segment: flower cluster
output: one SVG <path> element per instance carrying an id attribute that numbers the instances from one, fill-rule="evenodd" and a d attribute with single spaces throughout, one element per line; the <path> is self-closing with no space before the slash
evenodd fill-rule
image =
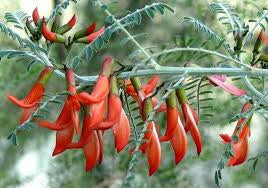
<path id="1" fill-rule="evenodd" d="M 197 155 L 202 152 L 202 137 L 198 127 L 199 121 L 198 115 L 188 100 L 183 83 L 177 89 L 171 89 L 169 94 L 165 101 L 157 105 L 160 100 L 156 97 L 158 84 L 160 81 L 160 77 L 156 75 L 149 78 L 148 82 L 143 84 L 139 77 L 132 77 L 128 80 L 124 80 L 122 85 L 117 78 L 117 71 L 113 70 L 115 62 L 112 57 L 108 56 L 103 60 L 102 67 L 92 91 L 90 93 L 81 89 L 77 90 L 74 70 L 65 65 L 63 70 L 65 74 L 66 88 L 68 92 L 65 102 L 57 119 L 53 122 L 36 117 L 31 120 L 40 126 L 56 132 L 56 144 L 52 156 L 60 154 L 69 149 L 82 149 L 86 160 L 86 172 L 102 162 L 104 154 L 103 136 L 108 129 L 112 130 L 114 138 L 114 147 L 119 154 L 128 144 L 131 136 L 131 129 L 127 114 L 125 113 L 120 94 L 124 93 L 132 97 L 137 104 L 141 119 L 147 127 L 143 138 L 144 142 L 140 143 L 139 150 L 146 155 L 149 166 L 149 175 L 154 174 L 160 166 L 161 162 L 161 142 L 170 142 L 174 153 L 175 163 L 178 164 L 184 159 L 188 149 L 187 133 L 189 133 L 195 143 Z M 63 43 L 68 46 L 70 42 L 85 43 L 91 43 L 106 30 L 102 26 L 97 32 L 95 22 L 86 28 L 75 33 L 71 41 L 67 40 L 64 34 L 72 29 L 76 22 L 75 14 L 66 25 L 58 26 L 55 20 L 51 29 L 47 27 L 46 19 L 39 16 L 37 7 L 32 14 L 33 25 L 30 20 L 26 20 L 26 25 L 34 40 L 39 40 L 42 36 L 51 43 Z M 42 98 L 45 93 L 45 87 L 54 70 L 52 67 L 45 67 L 41 74 L 28 94 L 24 99 L 20 100 L 10 94 L 6 97 L 13 103 L 24 110 L 20 119 L 20 125 L 22 125 L 31 118 L 35 111 L 39 108 Z M 240 118 L 232 136 L 225 134 L 220 134 L 224 144 L 230 144 L 233 150 L 233 155 L 229 157 L 228 165 L 233 166 L 241 164 L 246 160 L 248 152 L 248 139 L 250 136 L 250 126 L 252 115 L 248 118 Z M 246 94 L 245 91 L 234 86 L 227 82 L 227 77 L 223 75 L 212 75 L 204 77 L 212 86 L 219 87 L 233 95 L 242 96 Z M 157 114 L 163 112 L 166 114 L 166 127 L 163 134 L 156 122 L 156 118 L 149 118 L 154 109 Z M 257 55 L 261 43 L 267 43 L 267 37 L 261 32 L 255 45 L 254 50 Z M 249 111 L 252 107 L 252 103 L 248 102 L 244 106 L 241 113 Z M 79 139 L 74 139 L 75 134 L 79 135 Z M 187 66 L 198 66 L 187 63 Z"/>
<path id="2" fill-rule="evenodd" d="M 84 43 L 88 44 L 92 42 L 100 35 L 105 32 L 105 28 L 104 26 L 99 29 L 100 30 L 95 31 L 96 29 L 96 23 L 94 22 L 86 28 L 78 31 L 73 35 L 72 41 L 68 41 L 70 40 L 64 36 L 64 34 L 71 30 L 75 25 L 77 20 L 75 15 L 65 24 L 61 26 L 58 25 L 56 18 L 54 21 L 52 25 L 51 29 L 48 28 L 45 17 L 41 18 L 38 11 L 38 8 L 35 8 L 32 14 L 32 20 L 27 19 L 26 24 L 26 26 L 32 36 L 31 39 L 36 41 L 40 40 L 42 35 L 48 42 L 62 43 L 66 45 L 72 44 L 73 42 L 76 43 Z"/>
<path id="3" fill-rule="evenodd" d="M 103 159 L 103 136 L 106 130 L 111 129 L 114 135 L 115 147 L 118 153 L 120 152 L 128 145 L 131 133 L 130 123 L 123 107 L 120 97 L 118 80 L 113 71 L 114 60 L 110 56 L 105 58 L 102 64 L 102 69 L 98 77 L 96 84 L 90 93 L 83 91 L 77 91 L 76 87 L 74 70 L 64 67 L 68 95 L 60 113 L 55 122 L 51 122 L 46 120 L 35 118 L 34 120 L 39 126 L 52 130 L 56 132 L 56 144 L 52 156 L 57 155 L 68 149 L 82 149 L 86 159 L 86 171 L 92 169 L 97 163 L 101 163 Z M 190 133 L 196 146 L 197 154 L 200 155 L 202 148 L 202 138 L 198 126 L 198 116 L 189 103 L 187 97 L 184 87 L 180 87 L 172 91 L 163 103 L 156 110 L 157 113 L 166 112 L 166 128 L 165 132 L 162 136 L 159 128 L 154 118 L 148 122 L 147 130 L 144 135 L 145 142 L 140 145 L 140 150 L 146 155 L 149 165 L 149 175 L 152 175 L 159 168 L 161 161 L 161 142 L 170 142 L 174 152 L 176 165 L 185 157 L 188 148 L 187 141 L 187 133 Z M 138 76 L 125 81 L 124 87 L 119 86 L 136 101 L 143 121 L 146 122 L 148 116 L 159 101 L 153 94 L 155 91 L 160 80 L 160 76 L 152 76 L 146 84 L 142 84 Z M 23 108 L 23 114 L 19 123 L 22 124 L 37 110 L 44 94 L 46 85 L 53 72 L 52 67 L 46 67 L 41 73 L 38 79 L 29 93 L 24 99 L 20 100 L 10 95 L 6 96 L 16 105 Z M 238 140 L 233 143 L 234 156 L 228 162 L 229 165 L 236 165 L 242 163 L 246 158 L 248 147 L 247 141 L 249 134 L 249 122 L 240 130 L 240 126 L 244 120 L 240 119 L 232 136 L 238 136 Z M 208 79 L 213 86 L 218 86 L 233 94 L 240 96 L 244 94 L 245 92 L 225 82 L 225 76 L 209 76 Z M 75 133 L 80 135 L 80 113 L 84 114 L 83 115 L 82 129 L 80 137 L 76 142 L 73 138 Z M 225 143 L 232 143 L 232 138 L 227 135 L 221 135 Z M 244 112 L 250 108 L 250 103 L 247 103 L 241 112 Z M 179 111 L 179 104 L 181 109 Z"/>

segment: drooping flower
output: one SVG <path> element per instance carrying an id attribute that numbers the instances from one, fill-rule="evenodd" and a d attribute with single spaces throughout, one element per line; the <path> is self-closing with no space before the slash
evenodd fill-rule
<path id="1" fill-rule="evenodd" d="M 187 151 L 187 140 L 185 131 L 178 112 L 177 105 L 176 93 L 174 90 L 169 96 L 166 101 L 167 107 L 167 129 L 165 135 L 159 137 L 160 142 L 166 141 L 170 141 L 171 144 L 175 155 L 175 163 L 178 164 L 184 157 Z"/>
<path id="2" fill-rule="evenodd" d="M 198 117 L 196 113 L 189 104 L 187 99 L 185 91 L 183 87 L 180 88 L 176 90 L 177 97 L 181 106 L 183 113 L 185 121 L 185 130 L 186 132 L 190 131 L 190 133 L 195 143 L 198 155 L 201 153 L 202 149 L 202 140 L 201 135 L 198 129 Z"/>
<path id="3" fill-rule="evenodd" d="M 245 118 L 243 118 L 239 119 L 232 135 L 232 137 L 228 135 L 229 134 L 220 134 L 220 136 L 222 139 L 224 144 L 232 144 L 232 148 L 234 153 L 234 155 L 230 157 L 228 162 L 228 166 L 235 166 L 240 164 L 246 161 L 248 154 L 249 147 L 248 143 L 248 139 L 250 135 L 250 125 L 252 117 L 252 114 L 251 116 L 242 128 L 240 127 L 244 124 Z M 248 103 L 245 103 L 241 111 L 242 114 L 252 108 L 252 104 L 250 102 L 246 102 Z M 233 139 L 231 138 L 234 137 L 236 136 L 237 138 L 238 139 L 232 142 Z"/>
<path id="4" fill-rule="evenodd" d="M 161 159 L 161 149 L 160 142 L 158 136 L 158 135 L 154 121 L 152 121 L 148 124 L 146 133 L 144 134 L 144 138 L 147 142 L 142 144 L 141 146 L 141 150 L 146 153 L 148 164 L 149 162 L 149 174 L 150 176 L 154 173 L 156 172 L 160 165 Z M 148 98 L 144 100 L 144 117 L 147 117 L 152 110 L 153 108 L 152 103 L 150 98 Z"/>
<path id="5" fill-rule="evenodd" d="M 99 161 L 100 159 L 101 153 L 100 148 L 101 150 L 98 134 L 96 130 L 91 130 L 88 135 L 88 140 L 84 146 L 82 147 L 86 160 L 86 166 L 85 170 L 88 171 L 94 167 Z"/>
<path id="6" fill-rule="evenodd" d="M 21 99 L 21 100 L 16 98 L 16 97 L 11 95 L 7 95 L 7 97 L 12 103 L 21 108 L 23 108 L 23 112 L 21 117 L 20 120 L 20 124 L 23 124 L 31 115 L 34 111 L 36 111 L 39 106 L 40 101 L 41 102 L 43 95 L 45 91 L 45 87 L 47 83 L 53 72 L 53 68 L 51 67 L 45 67 L 45 68 L 40 74 L 37 80 L 25 98 Z"/>
<path id="7" fill-rule="evenodd" d="M 115 142 L 115 147 L 118 153 L 124 149 L 127 145 L 129 141 L 130 137 L 131 131 L 130 125 L 127 117 L 123 109 L 122 108 L 119 121 L 114 124 L 112 128 L 114 136 Z"/>
<path id="8" fill-rule="evenodd" d="M 151 96 L 152 92 L 155 90 L 160 79 L 160 77 L 158 76 L 154 76 L 150 78 L 147 83 L 142 85 L 139 78 L 137 77 L 132 78 L 130 83 L 129 79 L 125 82 L 126 92 L 128 94 L 134 98 L 134 100 L 138 103 L 141 113 L 142 111 L 142 101 L 147 97 Z M 166 111 L 166 105 L 163 103 L 162 102 L 160 106 L 157 110 L 157 112 L 161 112 Z M 158 101 L 156 97 L 152 97 L 152 102 L 154 107 L 157 105 Z M 134 85 L 132 83 L 133 81 Z M 135 84 L 135 89 L 134 87 Z"/>
<path id="9" fill-rule="evenodd" d="M 79 133 L 79 118 L 80 104 L 77 97 L 75 82 L 74 77 L 74 73 L 72 69 L 67 69 L 65 74 L 67 86 L 67 89 L 70 94 L 68 95 L 63 108 L 59 116 L 55 122 L 53 123 L 43 120 L 39 122 L 39 126 L 58 131 L 57 132 L 56 135 L 56 144 L 55 148 L 53 152 L 53 156 L 62 153 L 72 141 L 74 129 L 76 129 L 76 133 Z"/>

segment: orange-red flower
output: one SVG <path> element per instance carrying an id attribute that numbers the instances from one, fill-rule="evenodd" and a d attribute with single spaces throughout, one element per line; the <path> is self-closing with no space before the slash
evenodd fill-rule
<path id="1" fill-rule="evenodd" d="M 40 20 L 39 11 L 38 13 L 38 8 L 36 7 L 33 12 L 32 15 L 33 20 L 36 26 L 38 26 Z"/>
<path id="2" fill-rule="evenodd" d="M 164 141 L 170 141 L 171 144 L 173 148 L 173 150 L 175 154 L 175 163 L 178 164 L 184 157 L 187 151 L 187 140 L 185 131 L 178 112 L 177 105 L 176 93 L 174 90 L 169 96 L 166 101 L 167 107 L 167 128 L 166 132 L 164 136 L 160 136 L 159 139 L 161 142 Z"/>
<path id="3" fill-rule="evenodd" d="M 55 122 L 53 123 L 47 122 L 49 121 L 43 121 L 45 120 L 39 122 L 39 126 L 48 128 L 53 130 L 57 130 L 56 137 L 56 145 L 53 154 L 53 156 L 63 152 L 72 141 L 74 128 L 78 134 L 79 130 L 79 116 L 80 104 L 77 97 L 75 83 L 74 77 L 74 73 L 72 69 L 67 69 L 65 74 L 66 78 L 67 85 L 67 89 L 70 93 L 67 98 L 65 102 L 64 106 L 59 116 Z"/>
<path id="4" fill-rule="evenodd" d="M 58 34 L 53 32 L 48 29 L 45 21 L 45 18 L 43 18 L 42 23 L 42 34 L 45 38 L 47 40 L 51 42 L 53 42 L 64 43 L 65 41 L 65 40 L 64 36 Z"/>
<path id="5" fill-rule="evenodd" d="M 188 102 L 184 88 L 178 88 L 176 92 L 178 98 L 182 109 L 185 121 L 185 130 L 186 132 L 190 131 L 190 133 L 195 143 L 198 155 L 201 153 L 202 149 L 202 140 L 201 135 L 198 129 L 198 117 L 196 113 L 191 107 L 188 103 Z"/>
<path id="6" fill-rule="evenodd" d="M 93 90 L 91 94 L 86 93 L 88 92 L 83 92 L 79 94 L 78 95 L 80 101 L 85 104 L 90 105 L 90 104 L 99 102 L 103 100 L 108 96 L 109 92 L 109 79 L 112 69 L 113 62 L 113 58 L 109 56 L 104 59 L 102 67 L 102 71 L 98 78 L 97 82 L 95 85 Z"/>
<path id="7" fill-rule="evenodd" d="M 60 34 L 61 35 L 69 31 L 73 28 L 76 23 L 76 16 L 74 15 L 69 21 L 69 22 L 57 29 L 56 33 Z"/>
<path id="8" fill-rule="evenodd" d="M 47 83 L 53 72 L 53 68 L 51 67 L 46 67 L 40 74 L 37 80 L 34 85 L 25 98 L 20 100 L 16 98 L 17 97 L 11 95 L 7 95 L 7 97 L 11 102 L 19 107 L 23 108 L 23 112 L 21 117 L 20 120 L 20 124 L 22 124 L 31 116 L 34 111 L 36 111 L 39 106 L 40 101 L 41 102 L 43 95 L 45 91 L 45 86 Z"/>
<path id="9" fill-rule="evenodd" d="M 92 27 L 87 28 L 86 31 L 88 33 L 90 33 L 90 34 L 84 37 L 78 38 L 76 40 L 76 42 L 80 43 L 84 43 L 88 44 L 92 43 L 95 39 L 105 32 L 105 28 L 104 26 L 99 29 L 98 31 L 92 33 L 89 32 L 93 30 L 91 29 L 94 27 L 95 30 L 95 26 L 92 26 Z M 75 36 L 77 37 L 79 36 Z"/>
<path id="10" fill-rule="evenodd" d="M 246 161 L 248 154 L 249 147 L 248 143 L 248 139 L 250 135 L 250 124 L 252 116 L 251 116 L 244 126 L 243 126 L 241 130 L 241 126 L 244 124 L 245 118 L 243 118 L 239 119 L 236 126 L 234 131 L 232 137 L 230 136 L 227 134 L 220 134 L 220 136 L 222 139 L 224 144 L 232 144 L 232 147 L 234 154 L 234 155 L 230 157 L 228 162 L 228 166 L 233 166 L 238 165 Z M 249 102 L 246 102 L 241 111 L 241 113 L 248 111 L 252 106 L 253 105 Z M 236 140 L 232 143 L 232 138 L 233 137 L 236 136 L 238 140 Z"/>
<path id="11" fill-rule="evenodd" d="M 149 173 L 150 177 L 154 172 L 156 172 L 160 165 L 161 159 L 161 148 L 155 123 L 153 122 L 155 121 L 152 121 L 148 123 L 147 130 L 144 135 L 144 140 L 148 141 L 140 146 L 140 148 L 144 154 L 145 153 L 146 153 L 147 159 L 149 166 Z M 150 98 L 148 98 L 144 100 L 144 108 L 143 106 L 144 112 L 143 110 L 145 119 L 152 110 L 153 106 Z"/>
<path id="12" fill-rule="evenodd" d="M 79 31 L 75 33 L 73 40 L 74 40 L 87 36 L 91 34 L 95 31 L 96 26 L 96 22 L 94 22 L 85 29 Z"/>

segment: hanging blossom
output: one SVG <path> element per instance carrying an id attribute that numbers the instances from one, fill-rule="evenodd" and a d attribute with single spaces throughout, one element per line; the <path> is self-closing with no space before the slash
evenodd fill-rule
<path id="1" fill-rule="evenodd" d="M 234 154 L 229 158 L 228 162 L 228 166 L 235 166 L 241 164 L 246 161 L 248 155 L 249 147 L 248 143 L 248 139 L 250 135 L 250 128 L 251 120 L 253 115 L 251 115 L 243 127 L 241 127 L 244 123 L 246 118 L 242 118 L 238 120 L 237 124 L 233 133 L 231 137 L 227 134 L 219 134 L 222 139 L 224 144 L 230 144 L 232 145 L 232 149 Z M 252 108 L 252 104 L 250 102 L 246 102 L 248 103 L 245 103 L 241 111 L 241 113 L 245 113 L 246 112 Z"/>
<path id="2" fill-rule="evenodd" d="M 53 68 L 51 67 L 45 67 L 45 68 L 40 74 L 37 80 L 25 98 L 21 99 L 21 100 L 11 95 L 7 95 L 7 98 L 14 104 L 19 107 L 23 109 L 23 111 L 19 122 L 21 126 L 26 120 L 28 120 L 33 113 L 34 112 L 38 109 L 40 103 L 45 92 L 45 87 L 53 73 Z"/>

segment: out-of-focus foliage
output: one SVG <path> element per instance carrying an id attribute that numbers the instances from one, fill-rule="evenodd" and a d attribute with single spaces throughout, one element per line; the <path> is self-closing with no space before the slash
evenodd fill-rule
<path id="1" fill-rule="evenodd" d="M 127 149 L 118 156 L 112 146 L 113 140 L 110 132 L 105 135 L 105 154 L 103 163 L 88 173 L 84 171 L 84 159 L 81 151 L 68 151 L 57 157 L 51 157 L 54 139 L 49 131 L 41 129 L 19 134 L 19 147 L 14 147 L 6 139 L 10 132 L 17 126 L 19 110 L 13 106 L 4 98 L 8 91 L 21 97 L 25 95 L 41 68 L 37 64 L 27 73 L 27 65 L 20 62 L 16 63 L 12 60 L 2 60 L 0 64 L 0 120 L 1 124 L 0 133 L 0 187 L 23 187 L 28 184 L 33 186 L 58 188 L 59 187 L 73 188 L 84 187 L 117 187 L 121 184 L 126 172 L 130 156 Z M 135 172 L 134 186 L 139 187 L 214 187 L 214 172 L 220 158 L 223 147 L 218 136 L 219 133 L 232 129 L 234 124 L 229 124 L 229 119 L 239 112 L 242 104 L 232 99 L 230 95 L 225 94 L 219 89 L 213 89 L 212 97 L 214 97 L 213 114 L 210 123 L 200 127 L 204 138 L 204 151 L 200 157 L 196 157 L 192 141 L 190 144 L 191 150 L 189 150 L 185 159 L 178 165 L 174 166 L 173 155 L 168 144 L 163 144 L 162 150 L 163 154 L 162 165 L 158 172 L 150 178 L 147 174 L 147 164 L 144 156 L 139 156 Z M 140 26 L 136 27 L 130 32 L 137 33 L 149 33 L 139 38 L 146 47 L 152 47 L 159 44 L 163 44 L 162 49 L 174 45 L 174 41 L 182 44 L 186 41 L 199 45 L 207 41 L 207 37 L 203 35 L 197 36 L 193 27 L 181 24 L 184 16 L 194 17 L 217 31 L 223 37 L 227 31 L 217 20 L 214 15 L 208 8 L 210 1 L 204 0 L 200 1 L 190 0 L 169 0 L 168 2 L 176 11 L 175 15 L 167 14 L 163 17 L 158 16 L 152 21 L 147 16 Z M 227 168 L 222 174 L 224 187 L 266 187 L 268 182 L 267 177 L 268 172 L 267 159 L 260 160 L 255 173 L 252 167 L 253 160 L 242 165 L 231 169 Z M 90 74 L 94 75 L 101 65 L 96 62 L 100 62 L 104 54 L 108 53 L 123 62 L 128 62 L 127 56 L 133 49 L 132 44 L 122 47 L 120 37 L 113 37 L 108 49 L 106 45 L 103 50 L 98 53 L 90 63 L 81 65 L 78 74 Z M 86 26 L 94 21 L 98 22 L 98 27 L 105 24 L 105 17 L 101 11 L 93 7 L 89 1 L 82 0 L 77 6 L 70 6 L 60 18 L 62 22 L 68 20 L 74 11 L 78 18 L 78 26 Z M 268 138 L 266 121 L 257 115 L 253 119 L 252 136 L 250 140 L 250 155 L 260 153 L 266 150 L 266 145 Z M 235 7 L 240 16 L 247 18 L 254 16 L 264 6 L 268 6 L 266 0 L 248 0 L 246 1 L 227 1 Z M 19 9 L 26 10 L 30 15 L 33 8 L 38 5 L 39 1 L 14 0 L 1 2 L 0 17 L 2 21 L 5 12 Z M 136 1 L 120 0 L 119 3 L 114 3 L 111 9 L 114 14 L 119 17 L 144 6 L 152 1 L 134 0 Z M 63 80 L 54 75 L 48 90 L 54 92 L 63 90 Z M 67 52 L 55 45 L 52 56 L 58 59 L 66 61 Z M 1 47 L 9 48 L 18 46 L 2 34 L 0 34 Z M 187 53 L 174 57 L 167 57 L 176 64 L 182 64 L 189 60 Z M 26 168 L 35 165 L 34 173 L 25 174 L 21 165 L 27 163 Z M 42 13 L 46 14 L 45 9 L 50 9 L 61 1 L 50 0 L 47 8 L 42 7 Z M 77 55 L 84 46 L 78 45 L 75 49 L 70 52 L 70 56 Z M 55 118 L 59 110 L 54 107 L 50 117 Z M 205 46 L 215 48 L 214 42 L 208 42 Z M 36 161 L 26 160 L 25 156 L 29 158 L 34 156 Z M 213 66 L 211 62 L 205 62 L 207 66 Z M 161 117 L 164 123 L 165 117 Z M 208 60 L 199 59 L 203 62 Z M 27 7 L 29 3 L 31 8 Z"/>

